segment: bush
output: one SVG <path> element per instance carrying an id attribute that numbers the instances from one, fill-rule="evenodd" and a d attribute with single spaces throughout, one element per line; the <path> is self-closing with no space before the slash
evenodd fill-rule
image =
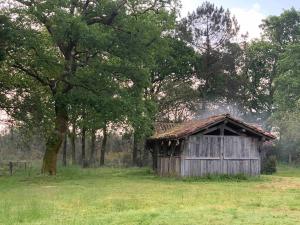
<path id="1" fill-rule="evenodd" d="M 264 174 L 272 174 L 276 172 L 277 170 L 277 163 L 276 156 L 272 155 L 270 156 L 269 156 L 264 159 L 263 158 L 262 165 L 262 171 L 260 171 Z"/>

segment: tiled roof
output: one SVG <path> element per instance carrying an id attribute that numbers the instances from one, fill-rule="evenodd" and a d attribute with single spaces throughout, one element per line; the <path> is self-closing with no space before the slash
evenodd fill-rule
<path id="1" fill-rule="evenodd" d="M 276 139 L 276 137 L 270 133 L 260 128 L 246 123 L 240 120 L 236 119 L 232 117 L 228 114 L 221 114 L 223 115 L 218 115 L 209 117 L 205 119 L 195 120 L 193 120 L 178 124 L 168 124 L 168 126 L 165 126 L 165 129 L 157 129 L 155 134 L 151 137 L 150 136 L 150 140 L 161 139 L 177 139 L 185 137 L 196 133 L 202 130 L 212 126 L 225 120 L 232 121 L 239 124 L 240 125 L 245 127 L 249 130 L 267 138 L 268 139 Z"/>

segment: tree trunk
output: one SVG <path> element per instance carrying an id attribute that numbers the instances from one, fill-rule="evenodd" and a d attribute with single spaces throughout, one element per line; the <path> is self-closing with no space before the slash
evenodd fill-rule
<path id="1" fill-rule="evenodd" d="M 107 143 L 107 128 L 105 123 L 105 126 L 103 128 L 103 138 L 101 147 L 100 162 L 100 166 L 104 166 L 105 162 L 106 145 Z"/>
<path id="2" fill-rule="evenodd" d="M 66 106 L 62 103 L 59 104 L 57 100 L 56 99 L 55 108 L 56 117 L 55 120 L 55 127 L 52 131 L 50 135 L 48 137 L 46 143 L 46 150 L 43 159 L 42 173 L 47 173 L 50 175 L 56 175 L 57 167 L 57 156 L 59 152 L 61 145 L 66 134 L 68 121 L 68 116 L 66 108 Z"/>
<path id="3" fill-rule="evenodd" d="M 149 150 L 146 145 L 146 141 L 144 144 L 144 146 L 142 158 L 142 162 L 141 166 L 148 166 L 149 162 L 148 164 L 149 160 Z"/>
<path id="4" fill-rule="evenodd" d="M 71 153 L 72 161 L 72 165 L 75 165 L 76 163 L 76 143 L 75 145 L 76 137 L 76 131 L 75 122 L 72 123 L 71 139 Z"/>
<path id="5" fill-rule="evenodd" d="M 289 164 L 292 164 L 292 154 L 290 152 L 288 156 L 289 156 Z"/>
<path id="6" fill-rule="evenodd" d="M 96 145 L 96 131 L 94 128 L 91 133 L 91 146 L 90 159 L 90 163 L 91 165 L 95 165 L 95 161 Z"/>
<path id="7" fill-rule="evenodd" d="M 138 164 L 138 156 L 137 158 L 138 154 L 138 137 L 136 133 L 136 131 L 134 131 L 134 135 L 133 146 L 132 158 L 132 162 L 133 166 L 137 166 Z"/>
<path id="8" fill-rule="evenodd" d="M 62 163 L 65 168 L 67 165 L 67 135 L 65 135 L 63 147 L 63 156 Z"/>
<path id="9" fill-rule="evenodd" d="M 82 160 L 82 167 L 85 168 L 86 166 L 86 153 L 85 142 L 86 134 L 86 130 L 85 126 L 83 126 L 82 131 L 82 135 L 81 139 L 82 138 L 81 142 L 82 146 L 81 151 L 82 149 L 82 158 L 81 156 Z"/>

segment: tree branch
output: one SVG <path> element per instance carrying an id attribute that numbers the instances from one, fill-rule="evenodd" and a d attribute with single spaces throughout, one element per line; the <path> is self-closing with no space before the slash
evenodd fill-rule
<path id="1" fill-rule="evenodd" d="M 50 86 L 50 83 L 41 78 L 36 72 L 26 68 L 20 64 L 19 63 L 15 63 L 14 65 L 13 63 L 13 67 L 23 72 L 29 76 L 33 78 L 37 81 L 41 83 L 42 85 L 46 86 Z"/>
<path id="2" fill-rule="evenodd" d="M 132 9 L 134 13 L 133 12 L 133 16 L 136 16 L 144 14 L 150 11 L 155 11 L 155 12 L 160 8 L 156 8 L 158 4 L 159 0 L 154 0 L 150 5 L 150 6 L 142 10 L 140 11 L 142 12 L 135 12 L 137 11 L 136 9 Z M 133 5 L 132 8 L 134 7 Z"/>
<path id="3" fill-rule="evenodd" d="M 61 81 L 68 85 L 70 89 L 68 90 L 70 90 L 75 87 L 83 88 L 84 89 L 91 92 L 92 93 L 98 96 L 101 94 L 97 91 L 88 86 L 84 85 L 83 83 L 79 84 L 77 83 L 75 84 L 70 82 L 66 80 L 63 80 Z"/>
<path id="4" fill-rule="evenodd" d="M 101 16 L 90 18 L 87 22 L 88 25 L 93 25 L 91 24 L 99 23 L 110 26 L 112 24 L 119 13 L 119 11 L 127 2 L 127 0 L 123 0 L 116 8 L 116 9 L 112 11 L 110 15 L 105 17 Z"/>
<path id="5" fill-rule="evenodd" d="M 157 4 L 158 0 L 154 0 L 154 1 L 149 7 L 144 10 L 143 11 L 141 14 L 144 14 L 149 11 L 154 10 Z"/>
<path id="6" fill-rule="evenodd" d="M 30 7 L 35 3 L 34 0 L 16 0 L 16 2 L 20 2 L 19 3 L 28 7 Z"/>
<path id="7" fill-rule="evenodd" d="M 90 1 L 91 0 L 86 0 L 83 6 L 82 14 L 85 16 L 87 15 L 87 9 L 89 5 Z"/>

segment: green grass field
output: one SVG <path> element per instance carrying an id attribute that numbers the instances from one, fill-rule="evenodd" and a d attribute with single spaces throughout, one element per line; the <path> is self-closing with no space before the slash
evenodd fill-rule
<path id="1" fill-rule="evenodd" d="M 109 168 L 97 169 L 84 169 L 74 168 L 60 169 L 58 177 L 40 176 L 37 171 L 31 171 L 30 175 L 19 173 L 12 177 L 0 176 L 0 224 L 45 224 L 49 225 L 70 224 L 90 225 L 107 224 L 133 225 L 138 224 L 168 224 L 172 225 L 183 224 L 300 224 L 300 169 L 281 166 L 276 175 L 244 180 L 214 178 L 210 179 L 179 180 L 172 178 L 160 178 L 155 176 L 147 169 L 113 169 Z"/>

